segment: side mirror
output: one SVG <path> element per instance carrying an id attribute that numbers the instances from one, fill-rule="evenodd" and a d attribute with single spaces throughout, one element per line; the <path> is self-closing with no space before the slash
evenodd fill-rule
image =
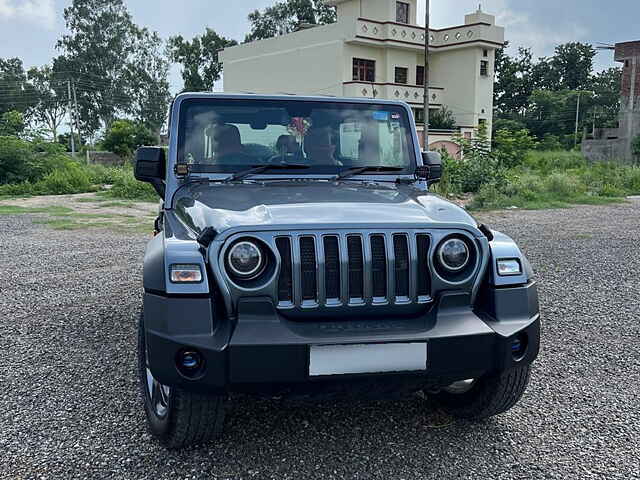
<path id="1" fill-rule="evenodd" d="M 137 180 L 145 182 L 151 183 L 159 195 L 164 199 L 164 182 L 166 174 L 166 159 L 164 147 L 139 147 L 136 154 L 134 169 L 134 175 Z"/>
<path id="2" fill-rule="evenodd" d="M 417 177 L 421 179 L 426 180 L 429 184 L 438 182 L 441 178 L 443 169 L 442 164 L 442 159 L 440 153 L 428 151 L 430 152 L 422 152 L 423 166 L 419 166 L 416 171 Z"/>

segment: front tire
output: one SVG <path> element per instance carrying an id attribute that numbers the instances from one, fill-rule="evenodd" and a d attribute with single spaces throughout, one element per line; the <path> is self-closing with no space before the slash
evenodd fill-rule
<path id="1" fill-rule="evenodd" d="M 531 365 L 521 366 L 496 374 L 490 375 L 477 379 L 469 389 L 461 393 L 443 390 L 431 396 L 441 408 L 454 417 L 472 420 L 482 420 L 506 412 L 520 400 L 526 389 L 530 378 Z"/>
<path id="2" fill-rule="evenodd" d="M 199 444 L 208 443 L 220 436 L 222 432 L 224 420 L 224 400 L 221 396 L 217 396 L 188 392 L 176 387 L 168 387 L 159 383 L 152 375 L 148 363 L 148 355 L 144 323 L 144 316 L 141 312 L 138 324 L 138 346 L 137 350 L 139 383 L 150 433 L 159 440 L 162 445 L 169 449 L 178 449 Z"/>

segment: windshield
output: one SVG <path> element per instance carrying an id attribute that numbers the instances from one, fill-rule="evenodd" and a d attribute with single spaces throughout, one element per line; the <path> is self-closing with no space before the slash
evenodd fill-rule
<path id="1" fill-rule="evenodd" d="M 269 173 L 311 173 L 334 174 L 353 167 L 396 167 L 394 174 L 411 174 L 415 167 L 415 156 L 410 122 L 406 110 L 400 106 L 316 101 L 237 99 L 212 98 L 208 99 L 187 99 L 182 103 L 178 140 L 178 162 L 191 164 L 191 172 L 214 173 L 231 173 L 266 164 L 291 164 L 309 166 L 303 171 L 281 169 Z"/>

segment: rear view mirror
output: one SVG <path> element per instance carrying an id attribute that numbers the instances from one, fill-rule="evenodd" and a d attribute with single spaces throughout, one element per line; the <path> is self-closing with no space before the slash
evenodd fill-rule
<path id="1" fill-rule="evenodd" d="M 163 199 L 164 197 L 164 182 L 166 174 L 166 158 L 164 148 L 160 147 L 141 147 L 137 149 L 135 161 L 134 172 L 135 178 L 140 181 L 151 183 L 154 188 Z"/>
<path id="2" fill-rule="evenodd" d="M 421 179 L 426 180 L 429 184 L 438 182 L 441 179 L 443 170 L 442 165 L 442 159 L 440 153 L 436 152 L 422 152 L 423 165 L 418 167 L 416 171 L 417 177 Z"/>

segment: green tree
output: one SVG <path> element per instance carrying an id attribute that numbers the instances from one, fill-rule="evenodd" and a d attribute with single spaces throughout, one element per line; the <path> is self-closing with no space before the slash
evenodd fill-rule
<path id="1" fill-rule="evenodd" d="M 585 90 L 589 88 L 590 84 L 590 79 L 593 69 L 593 60 L 597 52 L 592 45 L 578 42 L 571 42 L 556 47 L 554 56 L 549 60 L 559 84 L 559 89 L 576 90 Z"/>
<path id="2" fill-rule="evenodd" d="M 226 39 L 208 27 L 202 36 L 195 36 L 191 41 L 185 40 L 181 35 L 168 38 L 168 53 L 172 61 L 182 65 L 182 76 L 184 83 L 183 91 L 211 91 L 219 78 L 222 71 L 222 64 L 219 58 L 219 50 L 238 44 L 235 40 Z"/>
<path id="3" fill-rule="evenodd" d="M 22 61 L 18 58 L 12 58 L 4 59 L 0 58 L 0 114 L 10 111 L 16 111 L 26 113 L 34 106 L 34 98 L 31 86 L 29 85 L 26 73 L 24 70 Z"/>
<path id="4" fill-rule="evenodd" d="M 152 145 L 157 142 L 155 137 L 144 125 L 126 119 L 114 120 L 110 127 L 106 130 L 102 144 L 103 148 L 124 158 L 130 158 L 138 147 L 145 145 Z"/>
<path id="5" fill-rule="evenodd" d="M 276 4 L 261 11 L 257 10 L 249 14 L 248 19 L 250 23 L 250 32 L 245 38 L 245 43 L 291 33 L 302 24 L 316 25 L 334 23 L 336 19 L 335 8 L 326 6 L 322 0 L 287 0 L 277 2 Z"/>
<path id="6" fill-rule="evenodd" d="M 495 61 L 496 79 L 494 91 L 494 106 L 500 115 L 518 115 L 523 113 L 528 105 L 529 99 L 536 86 L 532 83 L 531 74 L 533 67 L 531 49 L 519 48 L 516 56 L 510 56 L 506 51 L 508 44 L 505 47 L 497 50 Z"/>
<path id="7" fill-rule="evenodd" d="M 434 129 L 451 130 L 456 127 L 456 120 L 454 115 L 452 111 L 447 107 L 443 105 L 442 107 L 430 115 L 429 122 L 429 126 Z"/>
<path id="8" fill-rule="evenodd" d="M 3 113 L 0 117 L 0 136 L 10 136 L 19 137 L 24 131 L 26 127 L 24 117 L 22 113 L 18 111 L 13 110 Z"/>
<path id="9" fill-rule="evenodd" d="M 146 29 L 137 30 L 136 49 L 126 67 L 124 77 L 127 90 L 127 96 L 131 99 L 127 112 L 132 115 L 135 120 L 143 125 L 154 133 L 158 135 L 166 117 L 167 111 L 171 96 L 168 78 L 169 62 L 163 50 L 163 41 L 156 32 L 151 32 Z"/>
<path id="10" fill-rule="evenodd" d="M 609 68 L 609 69 L 599 72 L 592 76 L 591 81 L 590 89 L 594 91 L 595 95 L 592 112 L 587 116 L 595 119 L 596 126 L 615 128 L 617 124 L 620 103 L 622 72 L 622 68 Z"/>
<path id="11" fill-rule="evenodd" d="M 65 84 L 60 75 L 52 69 L 48 64 L 40 68 L 34 67 L 29 70 L 27 75 L 37 99 L 37 103 L 32 110 L 32 120 L 37 126 L 43 125 L 50 134 L 54 142 L 57 138 L 57 132 L 65 116 L 67 108 L 67 93 Z"/>
<path id="12" fill-rule="evenodd" d="M 72 5 L 64 9 L 64 18 L 69 32 L 59 40 L 57 45 L 65 54 L 55 60 L 54 69 L 67 74 L 68 78 L 74 79 L 78 86 L 77 92 L 82 130 L 90 136 L 100 127 L 100 123 L 108 127 L 119 112 L 126 110 L 130 102 L 125 79 L 123 74 L 129 58 L 135 49 L 135 42 L 137 29 L 132 20 L 123 0 L 73 0 Z"/>

